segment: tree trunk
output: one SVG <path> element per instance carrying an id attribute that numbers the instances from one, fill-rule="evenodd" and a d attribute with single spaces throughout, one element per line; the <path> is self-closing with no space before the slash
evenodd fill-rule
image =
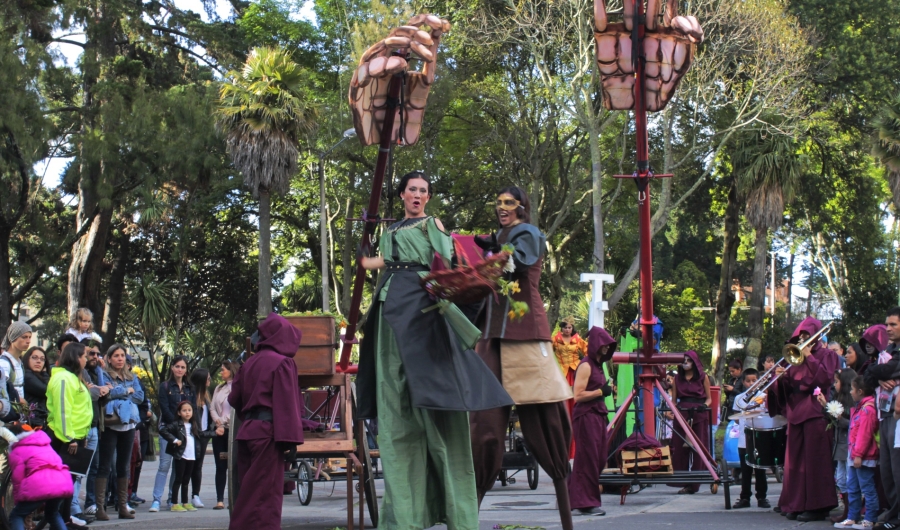
<path id="1" fill-rule="evenodd" d="M 739 212 L 740 208 L 737 199 L 736 184 L 732 181 L 728 194 L 723 227 L 724 231 L 722 261 L 719 286 L 716 300 L 715 313 L 715 328 L 711 364 L 715 371 L 716 380 L 721 381 L 724 375 L 728 336 L 731 312 L 735 299 L 732 291 L 734 266 L 736 262 L 739 243 Z"/>
<path id="2" fill-rule="evenodd" d="M 791 325 L 792 313 L 792 281 L 794 261 L 794 253 L 792 252 L 789 259 L 788 268 L 787 287 L 786 285 L 788 302 L 786 312 L 785 323 L 784 325 L 785 329 L 790 329 Z"/>
<path id="3" fill-rule="evenodd" d="M 118 255 L 111 271 L 105 306 L 102 330 L 101 334 L 103 338 L 103 351 L 117 341 L 117 332 L 124 293 L 126 270 L 130 254 L 130 237 L 122 230 L 119 243 Z"/>
<path id="4" fill-rule="evenodd" d="M 258 293 L 258 317 L 264 320 L 272 311 L 272 284 L 270 238 L 270 224 L 271 220 L 270 209 L 270 193 L 265 190 L 259 190 L 259 270 Z"/>
<path id="5" fill-rule="evenodd" d="M 12 292 L 10 266 L 9 244 L 11 237 L 10 230 L 4 229 L 0 233 L 0 331 L 5 335 L 7 329 L 11 323 L 12 313 L 12 305 L 11 300 Z"/>
<path id="6" fill-rule="evenodd" d="M 812 314 L 812 298 L 813 294 L 811 288 L 811 283 L 808 276 L 807 284 L 806 286 L 808 291 L 806 311 L 805 312 L 805 316 L 808 317 Z"/>
<path id="7" fill-rule="evenodd" d="M 68 272 L 68 316 L 72 316 L 79 307 L 87 307 L 94 313 L 94 329 L 100 329 L 102 322 L 102 316 L 99 290 L 103 272 L 103 261 L 113 213 L 110 209 L 102 209 L 95 215 L 87 232 L 73 244 L 72 259 Z M 80 202 L 76 222 L 77 227 L 94 211 L 93 193 L 85 188 L 80 194 L 82 198 Z"/>
<path id="8" fill-rule="evenodd" d="M 599 144 L 599 134 L 590 127 L 589 132 L 590 151 L 592 162 L 591 167 L 592 189 L 592 208 L 594 235 L 593 262 L 593 272 L 602 273 L 605 268 L 605 237 L 602 210 L 602 155 Z"/>
<path id="9" fill-rule="evenodd" d="M 756 228 L 756 234 L 754 264 L 752 275 L 752 289 L 748 319 L 748 340 L 744 362 L 744 366 L 749 368 L 756 367 L 762 347 L 763 321 L 765 300 L 766 268 L 768 253 L 767 228 Z M 773 286 L 772 296 L 774 296 L 774 284 Z"/>

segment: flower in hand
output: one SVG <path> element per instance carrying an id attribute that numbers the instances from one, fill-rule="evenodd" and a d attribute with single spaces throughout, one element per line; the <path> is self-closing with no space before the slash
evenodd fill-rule
<path id="1" fill-rule="evenodd" d="M 834 418 L 838 418 L 842 415 L 844 411 L 844 407 L 840 402 L 836 401 L 831 401 L 826 404 L 825 408 L 827 413 Z"/>

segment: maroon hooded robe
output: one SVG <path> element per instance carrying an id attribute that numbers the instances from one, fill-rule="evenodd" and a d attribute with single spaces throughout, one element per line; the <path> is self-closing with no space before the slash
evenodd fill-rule
<path id="1" fill-rule="evenodd" d="M 694 376 L 688 381 L 683 367 L 679 364 L 675 381 L 676 394 L 678 402 L 677 406 L 686 422 L 691 425 L 691 429 L 702 445 L 708 450 L 710 434 L 709 413 L 705 402 L 708 397 L 705 386 L 707 376 L 697 353 L 693 351 L 689 351 L 684 354 L 690 358 L 694 366 Z M 705 469 L 699 456 L 690 447 L 683 429 L 679 422 L 675 421 L 673 426 L 674 432 L 671 444 L 672 457 L 674 470 L 685 471 L 697 471 Z M 684 486 L 696 493 L 699 489 L 699 484 L 693 484 Z"/>
<path id="2" fill-rule="evenodd" d="M 304 440 L 302 428 L 300 395 L 298 386 L 297 367 L 293 359 L 301 341 L 301 332 L 279 315 L 272 313 L 259 325 L 260 340 L 257 345 L 257 352 L 247 360 L 234 378 L 228 401 L 243 420 L 236 437 L 238 472 L 241 485 L 232 513 L 229 530 L 274 530 L 281 527 L 282 491 L 284 476 L 284 451 L 292 445 L 302 444 Z M 272 420 L 247 419 L 247 414 L 270 410 Z"/>
<path id="3" fill-rule="evenodd" d="M 822 408 L 813 393 L 817 387 L 825 393 L 831 387 L 838 364 L 837 355 L 817 340 L 811 347 L 811 353 L 802 364 L 793 366 L 772 385 L 767 392 L 768 411 L 771 416 L 784 415 L 788 419 L 787 444 L 782 492 L 777 504 L 783 513 L 789 513 L 826 511 L 835 507 L 837 503 L 831 457 L 831 438 L 826 430 L 827 423 L 822 413 Z M 813 336 L 822 326 L 821 322 L 810 317 L 800 323 L 792 335 L 791 342 L 798 343 L 801 331 Z"/>
<path id="4" fill-rule="evenodd" d="M 572 471 L 568 479 L 571 509 L 588 509 L 602 506 L 598 484 L 600 475 L 606 463 L 608 454 L 607 437 L 608 412 L 604 396 L 588 402 L 576 402 L 573 413 L 573 433 L 576 449 Z M 615 350 L 616 342 L 604 329 L 594 326 L 588 333 L 588 353 L 582 360 L 576 372 L 582 369 L 582 365 L 587 364 L 591 371 L 586 390 L 594 391 L 608 384 L 601 364 L 611 357 Z M 610 346 L 605 355 L 601 357 L 600 350 L 605 345 Z"/>
<path id="5" fill-rule="evenodd" d="M 865 352 L 866 350 L 865 346 L 869 344 L 873 346 L 875 351 L 870 355 L 873 357 L 877 359 L 879 353 L 885 350 L 889 344 L 889 340 L 887 334 L 887 327 L 883 324 L 876 324 L 866 329 L 859 341 L 859 342 Z M 869 355 L 866 351 L 866 355 Z"/>

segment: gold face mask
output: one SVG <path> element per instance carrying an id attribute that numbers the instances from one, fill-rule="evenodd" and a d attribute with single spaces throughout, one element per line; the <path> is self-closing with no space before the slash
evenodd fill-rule
<path id="1" fill-rule="evenodd" d="M 501 210 L 510 211 L 514 211 L 520 206 L 520 202 L 511 195 L 511 194 L 505 193 L 499 196 L 496 202 L 496 208 Z"/>

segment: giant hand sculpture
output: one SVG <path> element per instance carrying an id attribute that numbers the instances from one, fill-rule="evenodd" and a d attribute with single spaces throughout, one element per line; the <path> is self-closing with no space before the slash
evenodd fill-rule
<path id="1" fill-rule="evenodd" d="M 395 74 L 406 72 L 405 86 L 403 90 L 400 119 L 395 120 L 391 140 L 412 146 L 418 140 L 428 94 L 435 77 L 437 50 L 442 34 L 450 30 L 450 22 L 430 14 L 420 14 L 411 18 L 406 25 L 393 29 L 388 37 L 369 48 L 362 56 L 350 82 L 349 101 L 357 134 L 363 145 L 371 145 L 380 142 L 382 126 L 388 104 L 387 99 L 390 82 Z M 423 63 L 422 72 L 408 72 L 410 58 L 420 59 Z M 424 31 L 422 27 L 426 27 L 431 31 Z"/>
<path id="2" fill-rule="evenodd" d="M 659 17 L 662 6 L 660 0 L 647 0 L 643 46 L 645 65 L 644 95 L 646 111 L 658 111 L 663 109 L 671 98 L 677 85 L 692 63 L 696 43 L 703 41 L 703 31 L 694 16 L 683 17 L 677 14 L 676 0 L 666 0 L 661 26 Z M 624 0 L 624 22 L 609 24 L 604 0 L 595 0 L 595 34 L 597 63 L 601 74 L 603 103 L 608 110 L 628 110 L 634 108 L 634 74 L 632 32 L 635 16 L 635 3 L 631 0 Z"/>

